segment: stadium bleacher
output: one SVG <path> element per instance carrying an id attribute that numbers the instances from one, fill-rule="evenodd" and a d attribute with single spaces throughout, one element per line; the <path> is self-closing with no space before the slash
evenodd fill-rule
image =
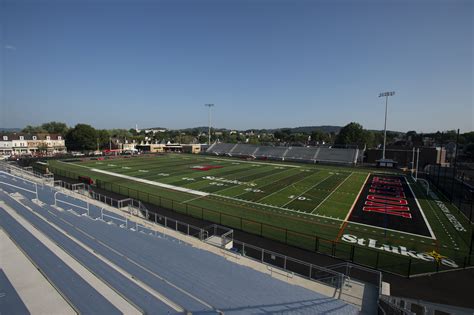
<path id="1" fill-rule="evenodd" d="M 120 314 L 119 310 L 115 307 L 65 263 L 60 259 L 3 209 L 0 206 L 0 224 L 2 228 L 16 243 L 29 258 L 46 276 L 68 299 L 80 313 L 90 313 L 97 312 L 107 314 Z M 22 209 L 18 205 L 14 209 Z M 8 199 L 2 197 L 3 201 Z"/>
<path id="2" fill-rule="evenodd" d="M 256 153 L 260 146 L 248 144 L 237 144 L 230 154 L 230 155 L 235 156 L 255 156 Z"/>
<path id="3" fill-rule="evenodd" d="M 141 310 L 147 313 L 158 311 L 165 313 L 173 310 L 148 292 L 107 264 L 103 264 L 100 259 L 83 248 L 79 246 L 65 235 L 56 230 L 49 224 L 39 218 L 21 204 L 11 198 L 0 191 L 0 195 L 4 201 L 39 230 L 46 235 L 56 243 L 61 245 L 62 249 L 66 251 L 83 265 L 89 266 L 90 270 L 97 275 L 110 286 L 116 288 L 123 296 L 127 296 L 130 301 L 140 306 Z M 79 232 L 48 212 L 48 206 L 41 207 L 25 198 L 23 203 L 52 222 L 70 235 L 74 235 L 78 236 Z M 86 244 L 96 252 L 101 253 L 102 257 L 108 257 L 95 246 L 96 242 L 89 241 L 83 234 L 82 237 L 77 238 L 81 243 Z M 111 260 L 117 265 L 115 261 Z"/>
<path id="4" fill-rule="evenodd" d="M 210 153 L 219 155 L 223 155 L 227 154 L 231 152 L 235 145 L 236 144 L 219 143 L 215 143 L 208 148 L 207 152 Z"/>
<path id="5" fill-rule="evenodd" d="M 251 157 L 284 160 L 299 162 L 322 163 L 326 163 L 345 164 L 352 165 L 356 164 L 359 153 L 359 149 L 349 148 L 317 147 L 286 147 L 260 146 L 248 144 L 236 144 L 216 143 L 209 148 L 206 152 L 207 154 Z"/>
<path id="6" fill-rule="evenodd" d="M 285 156 L 285 160 L 298 161 L 314 161 L 318 148 L 314 147 L 289 147 L 287 152 Z"/>
<path id="7" fill-rule="evenodd" d="M 273 313 L 312 314 L 327 313 L 338 314 L 358 314 L 357 307 L 335 298 L 322 295 L 306 288 L 290 284 L 245 266 L 233 263 L 221 256 L 196 248 L 165 234 L 142 228 L 138 234 L 132 227 L 137 225 L 125 225 L 126 219 L 117 213 L 102 209 L 94 204 L 84 207 L 83 200 L 63 194 L 52 187 L 44 185 L 35 185 L 30 182 L 15 178 L 6 173 L 1 173 L 0 187 L 3 191 L 0 197 L 6 204 L 43 233 L 56 242 L 69 254 L 99 275 L 101 279 L 148 313 L 180 313 L 156 298 L 152 302 L 144 290 L 132 282 L 92 254 L 74 245 L 75 242 L 89 248 L 112 264 L 159 293 L 186 311 L 202 314 L 214 314 L 220 312 L 227 314 Z M 94 307 L 94 312 L 115 313 L 107 301 L 101 301 L 97 295 L 95 303 L 91 303 L 91 298 L 74 300 L 78 307 Z M 2 218 L 2 223 L 8 220 L 9 234 L 20 239 L 29 235 L 17 222 L 2 210 L 0 214 Z M 67 293 L 79 295 L 85 291 L 83 282 L 79 281 L 67 291 L 76 288 L 75 292 Z M 62 278 L 53 281 L 65 282 L 71 275 L 61 275 Z M 51 226 L 58 226 L 68 237 Z M 42 204 L 32 201 L 37 195 Z M 44 255 L 49 252 L 45 250 L 36 255 Z M 43 259 L 35 256 L 34 261 Z M 16 194 L 11 197 L 6 192 Z M 59 211 L 59 207 L 68 211 Z M 99 309 L 98 302 L 104 310 Z M 41 266 L 47 270 L 49 266 Z M 89 293 L 95 293 L 93 288 Z"/>
<path id="8" fill-rule="evenodd" d="M 5 314 L 28 314 L 28 310 L 15 289 L 9 280 L 6 276 L 2 269 L 0 269 L 0 295 L 1 301 L 0 305 L 2 310 Z"/>
<path id="9" fill-rule="evenodd" d="M 319 151 L 316 157 L 317 162 L 340 163 L 344 163 L 355 164 L 357 161 L 358 149 L 348 149 L 332 148 L 328 148 L 322 147 Z"/>
<path id="10" fill-rule="evenodd" d="M 283 147 L 265 146 L 261 146 L 255 155 L 256 157 L 272 159 L 277 159 L 281 160 L 284 157 L 285 153 L 288 149 L 288 147 Z"/>

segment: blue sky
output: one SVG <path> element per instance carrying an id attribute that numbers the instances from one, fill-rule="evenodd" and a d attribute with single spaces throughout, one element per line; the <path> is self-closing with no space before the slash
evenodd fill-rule
<path id="1" fill-rule="evenodd" d="M 207 125 L 206 103 L 214 103 L 213 118 L 215 126 L 238 129 L 288 127 L 312 125 L 343 125 L 355 120 L 370 129 L 383 129 L 384 101 L 377 97 L 380 91 L 393 90 L 397 93 L 389 102 L 389 130 L 415 130 L 423 132 L 460 128 L 464 131 L 474 130 L 473 95 L 473 31 L 474 7 L 472 1 L 382 1 L 272 1 L 266 0 L 176 1 L 44 1 L 2 0 L 0 4 L 1 34 L 1 90 L 0 127 L 20 127 L 54 120 L 73 125 L 80 122 L 89 123 L 98 128 L 162 127 L 179 128 Z"/>

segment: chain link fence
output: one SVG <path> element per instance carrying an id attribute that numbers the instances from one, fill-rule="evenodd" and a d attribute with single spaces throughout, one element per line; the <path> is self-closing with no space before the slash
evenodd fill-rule
<path id="1" fill-rule="evenodd" d="M 437 189 L 445 195 L 468 219 L 472 223 L 474 223 L 474 215 L 473 211 L 474 205 L 474 169 L 466 165 L 459 165 L 455 167 L 444 167 L 440 165 L 428 165 L 425 169 L 425 173 L 421 175 L 435 185 Z"/>

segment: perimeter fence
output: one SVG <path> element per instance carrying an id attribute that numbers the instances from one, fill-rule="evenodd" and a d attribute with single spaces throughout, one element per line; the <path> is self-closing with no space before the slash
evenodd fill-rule
<path id="1" fill-rule="evenodd" d="M 436 186 L 436 188 L 440 191 L 468 218 L 471 223 L 474 223 L 474 168 L 467 165 L 460 164 L 455 167 L 446 167 L 438 164 L 436 165 L 428 165 L 425 169 L 425 173 L 420 174 Z"/>
<path id="2" fill-rule="evenodd" d="M 382 244 L 371 247 L 367 246 L 367 238 L 365 246 L 355 243 L 349 243 L 300 232 L 226 213 L 224 209 L 220 211 L 193 205 L 159 195 L 145 192 L 112 182 L 97 180 L 95 184 L 100 189 L 140 201 L 151 206 L 147 206 L 150 210 L 154 207 L 167 209 L 199 219 L 208 221 L 270 239 L 295 247 L 322 254 L 378 270 L 388 272 L 406 277 L 464 268 L 474 266 L 474 255 L 456 255 L 454 251 L 445 261 L 427 255 L 428 248 L 421 248 L 417 251 L 390 244 Z M 60 168 L 55 168 L 51 170 L 57 175 L 78 180 L 80 175 Z M 92 192 L 92 198 L 103 201 L 115 207 L 117 206 L 116 201 L 112 198 Z M 251 246 L 245 250 L 245 255 L 262 257 L 261 253 L 252 254 Z M 275 258 L 275 262 L 278 266 L 282 265 L 282 260 Z M 244 249 L 236 246 L 235 250 L 242 254 Z M 271 255 L 263 256 L 266 262 Z M 235 245 L 239 243 L 234 240 Z M 309 270 L 304 272 L 310 274 Z"/>

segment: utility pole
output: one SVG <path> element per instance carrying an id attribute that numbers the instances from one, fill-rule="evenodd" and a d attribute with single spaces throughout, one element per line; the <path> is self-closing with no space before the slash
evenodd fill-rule
<path id="1" fill-rule="evenodd" d="M 386 98 L 385 107 L 385 117 L 384 130 L 384 134 L 383 151 L 382 160 L 385 160 L 386 142 L 387 118 L 388 102 L 388 98 L 389 96 L 393 96 L 396 93 L 393 91 L 389 92 L 384 92 L 379 94 L 379 97 L 384 97 Z"/>
<path id="2" fill-rule="evenodd" d="M 210 147 L 211 143 L 211 107 L 213 107 L 216 105 L 212 104 L 205 104 L 205 106 L 209 108 L 208 118 L 209 118 L 208 136 L 208 144 Z"/>

